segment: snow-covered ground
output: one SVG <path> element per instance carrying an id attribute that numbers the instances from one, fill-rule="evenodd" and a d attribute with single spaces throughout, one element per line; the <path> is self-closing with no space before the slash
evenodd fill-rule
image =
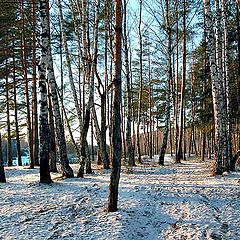
<path id="1" fill-rule="evenodd" d="M 59 179 L 55 173 L 53 176 L 54 182 L 51 186 L 39 184 L 39 169 L 30 170 L 18 167 L 6 167 L 7 184 L 0 184 L 0 239 L 14 239 L 23 240 L 34 239 L 38 240 L 53 239 L 81 240 L 96 239 L 126 240 L 137 239 L 151 240 L 158 239 L 205 239 L 240 240 L 240 186 L 239 182 L 240 172 L 221 177 L 212 177 L 207 169 L 208 164 L 191 161 L 186 161 L 179 165 L 172 165 L 169 158 L 165 167 L 152 166 L 136 167 L 133 174 L 128 174 L 123 170 L 121 177 L 119 193 L 119 211 L 114 213 L 107 213 L 106 209 L 109 180 L 109 174 L 102 171 L 97 171 L 92 175 L 86 175 L 84 179 Z M 72 167 L 77 169 L 76 165 Z"/>

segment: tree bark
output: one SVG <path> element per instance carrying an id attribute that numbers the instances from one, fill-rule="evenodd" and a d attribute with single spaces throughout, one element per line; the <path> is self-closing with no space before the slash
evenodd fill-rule
<path id="1" fill-rule="evenodd" d="M 6 179 L 5 174 L 4 165 L 2 153 L 2 143 L 1 132 L 0 134 L 0 182 L 2 183 L 6 183 Z"/>
<path id="2" fill-rule="evenodd" d="M 115 28 L 114 39 L 115 45 L 114 60 L 114 64 L 115 68 L 113 81 L 114 87 L 113 113 L 113 137 L 112 135 L 113 149 L 112 169 L 111 173 L 109 189 L 108 206 L 108 212 L 113 212 L 118 210 L 117 206 L 118 200 L 118 190 L 120 177 L 121 163 L 122 152 L 121 137 L 121 116 L 120 112 L 121 104 L 121 85 L 122 79 L 121 81 L 122 61 L 121 53 L 122 47 L 122 0 L 114 0 L 115 6 Z"/>
<path id="3" fill-rule="evenodd" d="M 140 127 L 141 119 L 142 103 L 143 81 L 143 63 L 142 57 L 143 53 L 142 40 L 142 33 L 141 29 L 142 21 L 142 0 L 139 0 L 139 19 L 138 26 L 139 44 L 139 48 L 140 46 L 139 53 L 139 66 L 140 64 L 139 71 L 139 94 L 138 100 L 139 102 L 138 107 L 138 111 L 137 130 L 137 144 L 138 162 L 140 163 L 142 162 L 141 157 L 140 137 Z"/>
<path id="4" fill-rule="evenodd" d="M 36 4 L 35 0 L 31 0 L 32 8 L 32 29 L 33 27 L 32 35 L 32 133 L 33 153 L 33 160 L 35 165 L 39 166 L 39 144 L 38 115 L 38 107 L 37 90 L 36 61 L 36 8 L 35 4 Z"/>
<path id="5" fill-rule="evenodd" d="M 93 53 L 91 65 L 91 69 L 90 73 L 88 70 L 89 76 L 89 97 L 84 116 L 84 119 L 81 131 L 80 148 L 81 146 L 80 154 L 81 152 L 80 163 L 80 168 L 79 168 L 77 176 L 79 177 L 83 177 L 84 175 L 85 162 L 87 157 L 86 146 L 87 141 L 86 139 L 90 123 L 90 113 L 93 107 L 94 101 L 94 78 L 96 70 L 97 61 L 98 53 L 98 43 L 99 13 L 100 2 L 101 1 L 97 0 L 95 7 L 95 21 L 94 25 L 93 42 Z M 86 45 L 85 48 L 89 49 L 90 46 Z M 85 3 L 83 0 L 83 7 L 85 7 Z"/>
<path id="6" fill-rule="evenodd" d="M 212 90 L 214 113 L 214 117 L 215 137 L 214 135 L 215 143 L 215 150 L 214 148 L 215 162 L 213 172 L 214 174 L 219 175 L 228 170 L 226 164 L 228 160 L 228 151 L 226 121 L 227 117 L 226 102 L 223 83 L 222 78 L 221 60 L 219 59 L 221 56 L 219 49 L 221 46 L 221 41 L 219 38 L 220 31 L 218 28 L 215 35 L 214 33 L 213 26 L 213 18 L 210 6 L 210 0 L 204 0 L 204 7 L 206 19 L 206 23 L 207 41 L 208 41 L 207 48 L 209 56 L 210 62 L 210 68 L 212 83 Z M 219 19 L 217 14 L 216 22 L 217 20 L 217 27 L 220 27 Z M 216 11 L 218 11 L 218 1 L 215 1 Z"/>
<path id="7" fill-rule="evenodd" d="M 49 33 L 48 22 L 48 5 L 46 0 L 40 0 L 40 10 L 41 32 L 41 60 L 39 66 L 39 84 L 41 104 L 40 105 L 40 182 L 49 184 L 52 183 L 49 168 L 49 129 L 48 116 L 47 95 L 47 89 L 46 84 L 47 86 L 46 70 L 48 62 L 49 54 L 48 47 L 50 37 Z"/>
<path id="8" fill-rule="evenodd" d="M 127 91 L 126 95 L 127 101 L 127 114 L 126 133 L 126 141 L 128 156 L 128 164 L 130 168 L 132 168 L 133 165 L 134 167 L 134 148 L 133 146 L 131 137 L 132 133 L 132 100 L 131 85 L 130 74 L 129 63 L 129 59 L 128 55 L 129 51 L 127 41 L 128 40 L 127 33 L 127 5 L 126 0 L 124 0 L 124 29 L 123 33 L 124 55 L 125 66 Z M 132 172 L 132 169 L 129 171 Z"/>
<path id="9" fill-rule="evenodd" d="M 178 137 L 177 154 L 175 159 L 175 163 L 180 163 L 182 158 L 182 144 L 183 140 L 184 116 L 184 108 L 185 94 L 185 90 L 186 70 L 186 5 L 185 7 L 186 3 L 185 0 L 182 1 L 183 7 L 183 24 L 182 43 L 182 76 L 181 91 L 180 110 L 180 111 L 179 132 Z"/>
<path id="10" fill-rule="evenodd" d="M 55 128 L 58 148 L 61 167 L 61 172 L 64 178 L 65 177 L 70 178 L 74 177 L 73 171 L 69 164 L 68 156 L 67 155 L 66 142 L 62 117 L 60 111 L 58 98 L 57 91 L 57 86 L 54 74 L 53 62 L 51 50 L 50 37 L 50 25 L 49 20 L 48 18 L 47 26 L 48 30 L 45 34 L 48 36 L 46 40 L 47 54 L 48 57 L 47 60 L 48 61 L 46 66 L 47 68 L 47 75 L 48 83 L 50 86 L 52 105 L 53 103 L 53 109 L 55 120 Z M 45 3 L 47 10 L 46 8 L 47 12 L 49 8 L 48 3 Z M 41 1 L 45 1 L 47 0 L 43 0 Z"/>
<path id="11" fill-rule="evenodd" d="M 24 11 L 23 0 L 21 2 L 21 9 L 22 25 L 21 42 L 22 62 L 22 70 L 24 83 L 25 97 L 26 109 L 27 117 L 26 121 L 27 125 L 27 132 L 28 146 L 29 162 L 29 166 L 30 168 L 34 168 L 33 153 L 33 144 L 32 133 L 31 116 L 30 107 L 29 88 L 28 80 L 27 63 L 27 52 L 26 47 L 25 24 L 25 16 Z"/>
<path id="12" fill-rule="evenodd" d="M 171 58 L 172 54 L 172 32 L 170 24 L 170 8 L 169 10 L 170 5 L 169 0 L 166 0 L 166 26 L 168 39 L 167 58 L 167 76 L 165 86 L 166 103 L 165 108 L 165 124 L 164 131 L 163 140 L 160 153 L 159 159 L 159 163 L 160 165 L 164 165 L 164 159 L 166 151 L 168 140 L 169 129 L 170 115 L 170 83 L 172 80 L 172 62 Z"/>

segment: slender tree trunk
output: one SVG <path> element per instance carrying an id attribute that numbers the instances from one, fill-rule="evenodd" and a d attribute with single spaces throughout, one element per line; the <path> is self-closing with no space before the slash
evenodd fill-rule
<path id="1" fill-rule="evenodd" d="M 102 95 L 101 96 L 101 133 L 101 150 L 103 163 L 104 169 L 108 169 L 110 168 L 109 163 L 110 165 L 109 158 L 107 151 L 106 136 L 107 125 L 106 127 L 106 88 Z"/>
<path id="2" fill-rule="evenodd" d="M 178 140 L 179 136 L 178 135 L 179 131 L 178 122 L 178 89 L 179 81 L 178 77 L 179 65 L 179 46 L 178 48 L 179 40 L 179 33 L 178 26 L 179 28 L 178 19 L 178 1 L 176 1 L 176 22 L 177 20 L 176 27 L 176 66 L 175 83 L 175 94 L 174 111 L 174 136 L 175 154 L 175 158 L 177 158 L 178 150 Z"/>
<path id="3" fill-rule="evenodd" d="M 12 156 L 12 145 L 11 130 L 10 113 L 10 102 L 9 93 L 10 85 L 8 79 L 8 58 L 6 57 L 5 65 L 6 71 L 6 83 L 5 87 L 6 91 L 6 105 L 7 123 L 7 160 L 8 166 L 12 166 L 13 165 Z"/>
<path id="4" fill-rule="evenodd" d="M 115 70 L 114 75 L 114 89 L 113 112 L 113 134 L 112 138 L 113 146 L 113 150 L 112 169 L 111 173 L 109 189 L 108 206 L 108 212 L 113 212 L 118 210 L 117 206 L 118 200 L 118 189 L 120 177 L 121 163 L 122 152 L 121 139 L 121 116 L 120 112 L 121 104 L 121 85 L 122 79 L 121 81 L 122 61 L 121 53 L 122 47 L 122 0 L 114 0 L 115 6 L 115 27 L 114 40 L 115 44 L 114 61 Z"/>
<path id="5" fill-rule="evenodd" d="M 164 159 L 167 147 L 169 130 L 170 116 L 170 83 L 172 80 L 172 62 L 171 58 L 172 54 L 172 33 L 170 23 L 170 11 L 169 6 L 170 8 L 170 4 L 169 0 L 166 0 L 166 24 L 168 40 L 167 60 L 167 76 L 165 88 L 166 99 L 165 112 L 166 115 L 165 120 L 165 124 L 164 131 L 163 140 L 160 153 L 159 159 L 159 163 L 160 165 L 164 165 Z"/>
<path id="6" fill-rule="evenodd" d="M 177 155 L 176 156 L 175 163 L 180 163 L 182 158 L 182 151 L 183 133 L 184 124 L 183 120 L 184 110 L 185 92 L 185 88 L 186 72 L 186 8 L 185 4 L 186 4 L 185 0 L 182 1 L 183 7 L 183 24 L 182 43 L 182 76 L 181 93 L 180 112 L 180 113 L 179 132 L 178 137 Z"/>
<path id="7" fill-rule="evenodd" d="M 222 53 L 223 77 L 224 79 L 226 103 L 227 119 L 225 120 L 227 125 L 227 138 L 228 156 L 223 164 L 224 170 L 232 170 L 232 118 L 232 110 L 230 104 L 231 93 L 230 90 L 229 67 L 230 54 L 229 49 L 228 32 L 229 24 L 227 14 L 230 3 L 230 1 L 228 0 L 222 0 L 222 15 L 223 35 Z"/>
<path id="8" fill-rule="evenodd" d="M 85 144 L 87 143 L 86 139 L 90 123 L 90 113 L 93 107 L 94 101 L 94 78 L 96 71 L 98 52 L 98 38 L 99 12 L 100 2 L 101 1 L 97 0 L 95 8 L 95 14 L 94 33 L 93 54 L 92 59 L 90 76 L 88 76 L 90 81 L 89 88 L 89 97 L 85 112 L 84 117 L 83 125 L 81 131 L 81 138 L 80 143 L 81 149 L 80 154 L 81 152 L 80 167 L 78 171 L 78 177 L 83 177 L 84 175 L 84 171 L 85 163 L 87 155 L 86 150 L 86 146 Z M 90 54 L 89 48 L 90 46 L 86 47 L 88 48 L 89 54 Z M 86 3 L 83 3 L 83 7 L 84 5 Z"/>
<path id="9" fill-rule="evenodd" d="M 48 60 L 49 54 L 48 47 L 50 37 L 49 33 L 48 22 L 48 2 L 45 0 L 40 0 L 40 10 L 41 32 L 41 61 L 39 65 L 39 84 L 41 104 L 40 105 L 40 182 L 49 184 L 52 183 L 49 167 L 49 129 L 48 116 L 47 95 L 47 90 L 46 83 L 47 85 L 46 71 Z"/>
<path id="10" fill-rule="evenodd" d="M 52 172 L 58 172 L 57 169 L 57 156 L 56 147 L 56 143 L 55 138 L 56 140 L 54 125 L 54 121 L 53 110 L 51 98 L 50 93 L 50 89 L 48 84 L 48 92 L 47 90 L 48 96 L 48 104 L 49 128 L 49 153 L 50 159 L 49 164 L 51 173 Z"/>
<path id="11" fill-rule="evenodd" d="M 139 66 L 140 64 L 139 71 L 139 94 L 138 100 L 139 102 L 138 107 L 138 111 L 137 130 L 137 146 L 138 158 L 138 162 L 140 163 L 142 162 L 141 157 L 140 137 L 140 126 L 141 120 L 142 102 L 143 83 L 143 62 L 142 57 L 143 53 L 142 38 L 142 32 L 141 28 L 142 22 L 142 0 L 139 0 L 139 19 L 138 26 L 139 44 L 140 49 L 139 52 Z"/>
<path id="12" fill-rule="evenodd" d="M 19 135 L 18 115 L 18 111 L 17 96 L 16 76 L 16 67 L 15 52 L 13 54 L 13 85 L 14 103 L 14 112 L 15 126 L 16 136 L 17 150 L 18 166 L 22 166 L 21 149 L 21 147 Z M 15 50 L 15 43 L 13 39 L 13 49 Z"/>
<path id="13" fill-rule="evenodd" d="M 0 134 L 0 182 L 2 183 L 6 183 L 6 179 L 5 174 L 4 165 L 2 151 L 2 143 L 1 132 Z"/>
<path id="14" fill-rule="evenodd" d="M 22 61 L 22 70 L 24 83 L 25 97 L 26 109 L 27 117 L 26 121 L 27 125 L 27 137 L 28 141 L 29 161 L 29 166 L 31 169 L 34 168 L 33 153 L 33 146 L 31 118 L 30 106 L 29 89 L 28 79 L 27 64 L 27 55 L 26 46 L 25 27 L 25 16 L 24 11 L 23 0 L 21 2 L 21 8 L 22 26 L 21 41 Z"/>
<path id="15" fill-rule="evenodd" d="M 76 89 L 74 82 L 73 74 L 71 64 L 70 54 L 69 53 L 67 39 L 63 16 L 61 2 L 60 0 L 57 0 L 58 10 L 59 19 L 61 27 L 62 39 L 64 50 L 65 51 L 66 63 L 68 70 L 69 80 L 72 93 L 74 102 L 74 105 L 77 112 L 77 115 L 79 123 L 79 127 L 81 128 L 82 122 L 81 110 L 80 107 L 77 94 Z"/>
<path id="16" fill-rule="evenodd" d="M 33 153 L 33 160 L 35 165 L 39 166 L 39 141 L 38 122 L 38 107 L 37 92 L 37 88 L 36 59 L 36 12 L 36 8 L 35 4 L 36 4 L 35 0 L 31 0 L 32 8 L 32 25 L 33 29 L 32 34 L 32 133 Z"/>
<path id="17" fill-rule="evenodd" d="M 128 44 L 127 29 L 127 5 L 126 0 L 124 0 L 124 9 L 123 7 L 124 15 L 124 19 L 123 26 L 124 24 L 123 32 L 123 36 L 124 42 L 123 40 L 124 48 L 124 56 L 125 66 L 127 91 L 126 95 L 127 99 L 127 114 L 126 133 L 126 142 L 128 154 L 128 164 L 130 168 L 134 165 L 134 151 L 131 138 L 132 132 L 131 126 L 132 124 L 132 107 L 131 84 L 130 75 L 129 58 L 128 54 L 129 54 Z M 132 169 L 130 169 L 130 172 L 132 172 Z"/>
<path id="18" fill-rule="evenodd" d="M 54 74 L 53 62 L 51 50 L 50 39 L 50 29 L 49 16 L 47 16 L 48 20 L 47 24 L 48 32 L 46 32 L 47 36 L 46 40 L 47 54 L 48 58 L 47 59 L 47 75 L 48 83 L 50 86 L 51 98 L 53 106 L 53 111 L 55 119 L 55 127 L 57 142 L 58 149 L 59 153 L 59 157 L 61 166 L 61 172 L 64 177 L 70 178 L 74 177 L 73 171 L 69 164 L 68 156 L 67 155 L 66 140 L 65 138 L 63 122 L 60 110 L 58 98 L 57 87 L 56 80 Z M 47 6 L 47 15 L 49 14 L 48 8 L 49 10 L 48 1 L 47 3 L 46 2 Z M 41 1 L 45 1 L 47 0 L 43 0 Z"/>

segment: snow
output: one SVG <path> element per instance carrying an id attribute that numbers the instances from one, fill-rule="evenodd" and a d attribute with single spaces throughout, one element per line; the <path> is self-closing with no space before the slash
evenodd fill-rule
<path id="1" fill-rule="evenodd" d="M 119 191 L 119 211 L 114 213 L 107 213 L 106 209 L 109 180 L 109 173 L 96 169 L 95 174 L 86 175 L 84 179 L 61 179 L 57 173 L 52 175 L 54 181 L 52 185 L 39 184 L 39 168 L 31 170 L 23 167 L 6 167 L 7 184 L 0 184 L 0 239 L 65 239 L 69 240 L 76 239 L 112 239 L 126 240 L 137 239 L 151 240 L 158 239 L 205 239 L 240 240 L 240 186 L 239 181 L 240 171 L 219 177 L 211 177 L 209 169 L 209 162 L 201 163 L 194 161 L 185 161 L 181 164 L 176 165 L 172 164 L 168 156 L 166 166 L 161 167 L 150 163 L 134 168 L 134 174 L 126 174 L 127 170 L 123 168 L 121 176 Z M 72 165 L 76 172 L 78 166 Z"/>

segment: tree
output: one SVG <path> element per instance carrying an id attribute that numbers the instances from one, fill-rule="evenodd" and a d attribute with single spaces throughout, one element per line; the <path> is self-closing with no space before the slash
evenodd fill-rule
<path id="1" fill-rule="evenodd" d="M 5 173 L 4 168 L 3 158 L 2 153 L 2 143 L 1 132 L 0 134 L 0 182 L 5 183 L 6 181 Z"/>
<path id="2" fill-rule="evenodd" d="M 122 58 L 121 54 L 122 46 L 122 0 L 114 0 L 115 12 L 115 24 L 114 41 L 115 45 L 114 54 L 114 75 L 113 84 L 114 89 L 113 110 L 113 133 L 112 137 L 113 149 L 112 168 L 111 172 L 109 189 L 108 206 L 108 212 L 113 212 L 118 210 L 117 206 L 118 200 L 118 189 L 120 177 L 121 163 L 122 152 L 121 129 L 121 115 L 120 111 L 121 105 L 121 84 Z"/>
<path id="3" fill-rule="evenodd" d="M 40 110 L 40 182 L 49 184 L 52 183 L 49 167 L 49 151 L 50 133 L 48 119 L 48 114 L 47 91 L 47 79 L 46 72 L 49 56 L 49 52 L 48 50 L 50 42 L 49 43 L 50 38 L 48 24 L 48 0 L 40 0 L 40 10 L 41 32 L 41 60 L 39 66 L 39 79 L 40 97 L 41 101 Z"/>
<path id="4" fill-rule="evenodd" d="M 141 157 L 140 138 L 140 130 L 141 116 L 142 104 L 143 86 L 143 53 L 142 34 L 141 28 L 142 22 L 142 0 L 139 0 L 139 18 L 138 27 L 139 45 L 140 49 L 139 50 L 139 88 L 138 107 L 138 113 L 137 118 L 138 116 L 137 123 L 137 145 L 138 161 L 139 163 L 143 162 L 141 161 Z"/>
<path id="5" fill-rule="evenodd" d="M 218 0 L 215 0 L 215 7 L 216 21 L 215 26 L 216 30 L 216 34 L 214 34 L 214 26 L 213 17 L 211 9 L 209 0 L 204 0 L 204 8 L 206 20 L 207 46 L 210 62 L 210 67 L 212 86 L 212 92 L 214 113 L 215 141 L 215 162 L 213 170 L 214 174 L 219 175 L 226 171 L 230 170 L 229 169 L 228 143 L 227 122 L 227 114 L 226 101 L 223 82 L 222 79 L 222 58 L 221 52 L 222 50 L 221 45 L 222 45 L 220 29 L 220 25 L 219 4 Z"/>
<path id="6" fill-rule="evenodd" d="M 182 43 L 182 77 L 181 90 L 180 109 L 180 113 L 179 132 L 178 137 L 177 154 L 175 157 L 175 161 L 176 163 L 180 163 L 181 161 L 183 151 L 182 147 L 183 139 L 184 117 L 184 110 L 185 96 L 185 92 L 186 72 L 186 5 L 185 7 L 186 3 L 185 0 L 182 1 L 183 7 L 183 24 Z"/>
<path id="7" fill-rule="evenodd" d="M 126 0 L 124 0 L 124 28 L 123 33 L 124 39 L 124 52 L 125 68 L 126 76 L 127 94 L 126 92 L 127 98 L 127 118 L 126 135 L 126 139 L 128 151 L 128 158 L 129 158 L 128 162 L 130 167 L 131 167 L 135 164 L 134 159 L 134 149 L 131 138 L 132 133 L 131 129 L 132 121 L 132 99 L 131 94 L 132 96 L 131 89 L 130 73 L 129 58 L 128 40 L 127 33 L 127 5 Z"/>
<path id="8" fill-rule="evenodd" d="M 166 26 L 166 30 L 168 39 L 167 42 L 167 76 L 165 88 L 166 103 L 165 104 L 165 123 L 163 141 L 159 158 L 159 163 L 160 165 L 164 165 L 164 158 L 167 146 L 169 132 L 170 116 L 170 83 L 172 80 L 172 59 L 171 61 L 172 55 L 172 30 L 170 24 L 170 4 L 169 0 L 166 0 L 166 20 L 165 18 Z"/>

